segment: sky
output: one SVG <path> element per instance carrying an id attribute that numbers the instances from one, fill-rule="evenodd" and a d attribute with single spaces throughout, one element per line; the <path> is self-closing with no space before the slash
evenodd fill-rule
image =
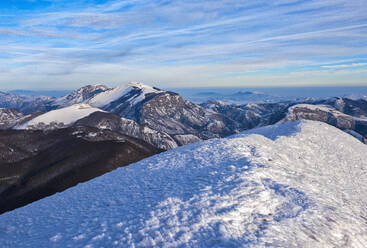
<path id="1" fill-rule="evenodd" d="M 223 87 L 326 86 L 367 85 L 367 0 L 201 0 L 38 0 L 0 0 L 0 89 L 72 89 L 88 84 L 104 83 L 112 87 L 131 81 L 137 81 L 160 87 Z"/>

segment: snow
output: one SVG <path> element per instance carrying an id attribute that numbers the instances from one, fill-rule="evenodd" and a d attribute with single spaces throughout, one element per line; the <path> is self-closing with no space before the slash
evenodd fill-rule
<path id="1" fill-rule="evenodd" d="M 315 111 L 319 110 L 322 111 L 331 113 L 335 116 L 338 117 L 343 117 L 348 119 L 352 119 L 356 120 L 365 121 L 367 120 L 367 118 L 362 116 L 360 117 L 351 116 L 343 113 L 330 106 L 326 105 L 322 105 L 304 104 L 297 104 L 293 106 L 291 106 L 288 110 L 287 117 L 283 118 L 286 120 L 287 119 L 291 119 L 292 115 L 294 115 L 294 110 L 298 108 L 303 108 Z M 285 120 L 283 120 L 278 123 L 281 123 Z M 336 104 L 340 104 L 340 101 L 339 103 Z"/>
<path id="2" fill-rule="evenodd" d="M 16 128 L 18 129 L 26 129 L 31 126 L 36 126 L 40 123 L 43 123 L 47 125 L 53 123 L 62 123 L 65 125 L 69 125 L 80 119 L 85 117 L 96 111 L 103 111 L 97 108 L 94 108 L 87 104 L 74 104 L 74 105 L 67 107 L 51 111 L 41 115 L 33 119 Z"/>
<path id="3" fill-rule="evenodd" d="M 339 117 L 352 118 L 357 119 L 341 112 L 337 110 L 330 106 L 326 105 L 322 105 L 304 104 L 297 104 L 292 106 L 288 109 L 288 111 L 286 117 L 279 121 L 278 124 L 284 123 L 290 121 L 288 120 L 292 120 L 297 119 L 295 112 L 296 109 L 308 109 L 312 111 L 323 111 L 328 113 L 332 113 L 334 116 Z"/>
<path id="4" fill-rule="evenodd" d="M 144 100 L 145 99 L 147 94 L 152 93 L 157 93 L 162 92 L 164 91 L 160 90 L 154 88 L 150 86 L 139 83 L 138 83 L 133 82 L 128 84 L 130 88 L 131 87 L 136 87 L 141 89 L 142 91 L 142 92 L 139 96 L 135 97 L 132 101 L 132 105 L 134 105 Z"/>
<path id="5" fill-rule="evenodd" d="M 298 104 L 296 105 L 295 105 L 291 107 L 290 108 L 290 109 L 299 108 L 306 108 L 312 110 L 321 110 L 326 112 L 335 111 L 336 111 L 335 109 L 330 106 L 326 105 L 321 105 L 305 104 Z"/>
<path id="6" fill-rule="evenodd" d="M 84 95 L 91 92 L 100 91 L 105 91 L 109 89 L 107 86 L 100 84 L 96 84 L 94 85 L 88 85 L 78 89 L 71 93 L 65 96 L 56 99 L 53 103 L 53 105 L 61 107 L 66 107 L 75 104 L 85 103 L 90 99 Z"/>
<path id="7" fill-rule="evenodd" d="M 363 94 L 349 94 L 342 97 L 347 98 L 353 100 L 362 100 L 367 101 L 367 95 Z"/>
<path id="8" fill-rule="evenodd" d="M 117 87 L 98 94 L 88 101 L 89 104 L 95 107 L 102 107 L 108 104 L 109 103 L 114 101 L 118 99 L 123 95 L 129 92 L 133 88 L 130 88 L 126 85 L 122 86 L 119 86 Z"/>
<path id="9" fill-rule="evenodd" d="M 20 112 L 16 111 L 18 110 L 12 109 L 0 108 L 0 130 L 2 125 L 4 125 L 6 129 L 7 128 L 11 127 L 17 123 L 20 119 L 24 118 L 24 115 Z"/>
<path id="10" fill-rule="evenodd" d="M 88 133 L 88 137 L 92 138 L 97 136 L 99 134 L 95 133 L 91 132 L 93 133 Z"/>
<path id="11" fill-rule="evenodd" d="M 132 104 L 135 104 L 145 99 L 146 94 L 152 93 L 155 92 L 164 92 L 159 90 L 158 90 L 150 86 L 135 82 L 131 82 L 127 84 L 122 86 L 119 86 L 110 90 L 108 90 L 97 95 L 88 101 L 89 104 L 95 107 L 99 107 L 99 108 L 107 105 L 112 102 L 117 100 L 134 89 L 135 88 L 141 89 L 143 91 L 138 96 L 133 99 L 131 99 Z"/>
<path id="12" fill-rule="evenodd" d="M 193 247 L 365 247 L 367 240 L 367 147 L 350 135 L 324 123 L 309 121 L 300 121 L 285 124 L 270 126 L 241 133 L 228 138 L 203 141 L 165 152 L 120 169 L 14 211 L 0 215 L 0 243 L 2 247 Z"/>

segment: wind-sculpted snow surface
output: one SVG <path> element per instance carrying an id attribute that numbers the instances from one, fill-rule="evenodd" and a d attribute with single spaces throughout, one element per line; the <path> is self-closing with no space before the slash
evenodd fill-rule
<path id="1" fill-rule="evenodd" d="M 181 147 L 155 156 L 117 170 L 71 189 L 0 216 L 0 243 L 2 247 L 202 247 L 364 247 L 367 242 L 367 147 L 352 136 L 324 123 L 308 121 L 301 121 L 253 130 L 227 138 L 210 140 Z"/>

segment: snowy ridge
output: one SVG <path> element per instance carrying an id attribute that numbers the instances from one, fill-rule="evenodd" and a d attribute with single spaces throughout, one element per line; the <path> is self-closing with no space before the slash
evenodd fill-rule
<path id="1" fill-rule="evenodd" d="M 327 113 L 329 113 L 337 117 L 347 118 L 352 119 L 352 118 L 357 119 L 357 118 L 349 116 L 341 112 L 330 106 L 326 105 L 322 105 L 304 104 L 297 104 L 292 106 L 288 109 L 288 111 L 286 117 L 282 120 L 278 122 L 280 123 L 284 123 L 288 121 L 293 121 L 297 119 L 297 110 L 302 109 L 313 111 L 321 111 Z"/>
<path id="2" fill-rule="evenodd" d="M 110 90 L 108 90 L 97 95 L 88 101 L 89 104 L 95 107 L 99 107 L 99 108 L 107 105 L 112 102 L 117 100 L 126 94 L 135 89 L 140 89 L 141 93 L 137 96 L 133 97 L 134 98 L 130 100 L 132 104 L 136 104 L 145 99 L 146 94 L 153 93 L 164 92 L 162 91 L 154 88 L 150 86 L 145 85 L 141 83 L 133 82 L 131 82 L 127 84 L 122 86 L 119 86 Z"/>
<path id="3" fill-rule="evenodd" d="M 316 111 L 320 110 L 321 111 L 328 112 L 334 115 L 335 116 L 350 118 L 352 118 L 356 120 L 367 120 L 367 118 L 364 116 L 358 117 L 349 115 L 342 112 L 338 110 L 339 109 L 343 109 L 344 107 L 343 105 L 345 104 L 342 99 L 337 99 L 335 102 L 335 106 L 337 107 L 338 109 L 335 108 L 331 106 L 327 105 L 313 104 L 298 104 L 291 106 L 288 110 L 288 114 L 293 114 L 294 110 L 298 108 L 302 108 L 311 110 Z"/>
<path id="4" fill-rule="evenodd" d="M 33 128 L 37 129 L 37 125 L 43 128 L 42 124 L 46 125 L 55 124 L 61 124 L 65 126 L 69 125 L 80 119 L 85 117 L 97 111 L 103 111 L 97 108 L 94 108 L 87 104 L 76 104 L 71 106 L 51 111 L 41 115 L 25 123 L 16 129 L 33 129 Z"/>
<path id="5" fill-rule="evenodd" d="M 344 116 L 348 116 L 347 115 L 339 111 L 338 111 L 334 108 L 330 106 L 326 105 L 322 105 L 306 104 L 298 104 L 293 106 L 292 105 L 289 109 L 289 112 L 292 112 L 293 109 L 298 108 L 307 108 L 311 110 L 319 110 L 327 112 L 331 112 L 336 115 Z"/>
<path id="6" fill-rule="evenodd" d="M 181 147 L 146 159 L 60 193 L 0 216 L 0 242 L 3 247 L 83 247 L 87 245 L 91 247 L 247 247 L 363 247 L 367 242 L 367 161 L 367 147 L 351 136 L 327 124 L 310 121 L 300 121 L 281 125 L 275 125 L 246 132 L 227 138 L 210 140 Z"/>

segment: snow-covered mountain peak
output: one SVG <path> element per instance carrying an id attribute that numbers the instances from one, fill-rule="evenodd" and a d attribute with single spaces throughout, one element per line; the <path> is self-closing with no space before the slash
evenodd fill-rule
<path id="1" fill-rule="evenodd" d="M 143 88 L 152 88 L 151 86 L 143 84 L 144 83 L 138 82 L 130 82 L 126 84 L 126 85 L 130 87 Z"/>
<path id="2" fill-rule="evenodd" d="M 0 243 L 7 247 L 37 246 L 42 247 L 79 247 L 83 246 L 104 247 L 118 246 L 125 247 L 311 247 L 364 247 L 367 242 L 366 206 L 367 202 L 367 179 L 366 175 L 367 147 L 349 135 L 327 124 L 311 121 L 301 121 L 244 132 L 229 138 L 211 140 L 181 147 L 143 160 L 57 194 L 0 216 L 0 229 L 4 231 L 0 238 Z"/>
<path id="3" fill-rule="evenodd" d="M 126 96 L 130 93 L 129 97 L 131 104 L 136 104 L 145 99 L 146 95 L 150 93 L 159 93 L 163 92 L 163 91 L 147 85 L 141 83 L 135 82 L 130 82 L 130 83 L 110 89 L 97 95 L 88 101 L 89 104 L 96 107 L 103 107 L 117 100 Z"/>

